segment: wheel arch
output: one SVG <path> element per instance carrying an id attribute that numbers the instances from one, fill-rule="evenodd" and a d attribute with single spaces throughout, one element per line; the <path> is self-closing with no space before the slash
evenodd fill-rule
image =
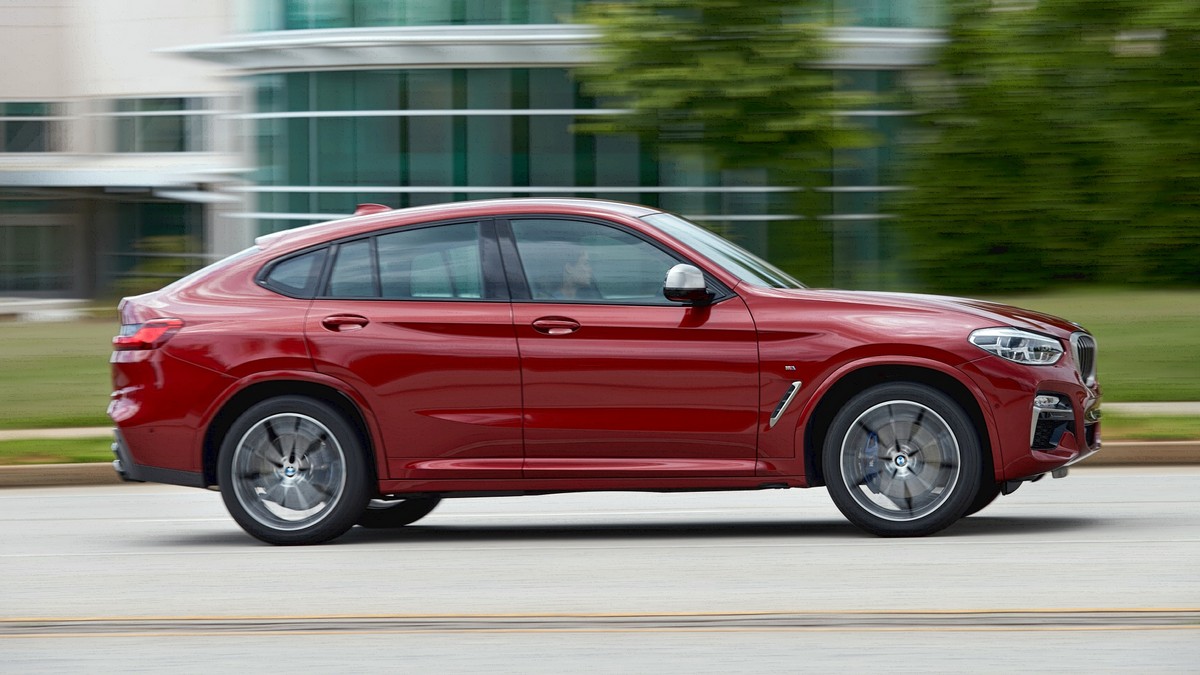
<path id="1" fill-rule="evenodd" d="M 844 372 L 822 392 L 806 416 L 802 441 L 804 464 L 807 486 L 818 486 L 826 484 L 822 462 L 822 451 L 827 433 L 836 414 L 854 395 L 876 385 L 893 382 L 908 382 L 925 385 L 942 392 L 955 401 L 967 414 L 976 430 L 982 451 L 983 476 L 995 476 L 995 454 L 994 430 L 989 417 L 985 412 L 979 397 L 966 382 L 939 368 L 918 364 L 883 363 L 866 365 Z"/>
<path id="2" fill-rule="evenodd" d="M 212 416 L 203 436 L 202 449 L 202 472 L 207 485 L 217 485 L 217 461 L 223 439 L 238 417 L 253 405 L 272 398 L 288 395 L 309 397 L 331 406 L 343 416 L 354 430 L 366 455 L 366 464 L 369 468 L 372 484 L 377 483 L 379 470 L 371 426 L 360 403 L 352 399 L 349 394 L 331 385 L 300 379 L 285 378 L 262 380 L 248 384 L 228 397 Z"/>

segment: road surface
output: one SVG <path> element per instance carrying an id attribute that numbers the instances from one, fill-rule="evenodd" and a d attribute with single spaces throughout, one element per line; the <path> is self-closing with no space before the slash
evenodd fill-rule
<path id="1" fill-rule="evenodd" d="M 330 545 L 301 548 L 268 547 L 245 535 L 226 514 L 217 493 L 158 485 L 0 490 L 0 672 L 247 672 L 564 672 L 707 672 L 831 670 L 858 672 L 1066 671 L 1200 672 L 1200 468 L 1169 467 L 1076 469 L 1067 479 L 1032 483 L 936 537 L 890 541 L 864 535 L 844 521 L 822 490 L 673 494 L 612 493 L 445 501 L 427 520 L 394 533 L 356 529 Z"/>

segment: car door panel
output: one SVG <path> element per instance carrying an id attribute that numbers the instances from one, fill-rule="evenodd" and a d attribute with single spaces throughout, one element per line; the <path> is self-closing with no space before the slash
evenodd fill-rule
<path id="1" fill-rule="evenodd" d="M 757 351 L 749 314 L 741 300 L 736 298 L 711 308 L 514 304 L 524 383 L 527 477 L 554 477 L 583 473 L 608 476 L 650 476 L 684 473 L 694 475 L 750 475 L 754 472 L 758 381 Z M 568 333 L 553 336 L 534 327 L 546 314 L 571 318 L 580 328 Z"/>
<path id="2" fill-rule="evenodd" d="M 467 222 L 401 230 L 337 245 L 324 296 L 313 301 L 306 322 L 306 332 L 316 370 L 350 383 L 368 401 L 377 419 L 390 480 L 521 477 L 522 463 L 521 398 L 519 359 L 513 322 L 492 224 Z"/>
<path id="3" fill-rule="evenodd" d="M 594 477 L 745 476 L 755 473 L 758 402 L 758 355 L 753 322 L 743 301 L 733 294 L 713 306 L 690 307 L 668 302 L 662 297 L 662 277 L 679 260 L 612 224 L 579 221 L 570 223 L 511 219 L 513 247 L 503 246 L 508 271 L 520 270 L 530 297 L 513 303 L 523 382 L 526 478 Z"/>

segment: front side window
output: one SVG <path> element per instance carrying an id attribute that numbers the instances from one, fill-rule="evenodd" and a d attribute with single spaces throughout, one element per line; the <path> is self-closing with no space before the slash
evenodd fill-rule
<path id="1" fill-rule="evenodd" d="M 667 271 L 680 261 L 654 245 L 618 228 L 592 222 L 560 219 L 515 219 L 510 223 L 532 299 L 537 301 L 668 305 L 673 304 L 662 295 L 663 284 Z"/>

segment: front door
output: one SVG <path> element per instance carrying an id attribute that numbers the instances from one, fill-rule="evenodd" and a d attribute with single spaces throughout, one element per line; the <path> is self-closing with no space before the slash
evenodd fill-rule
<path id="1" fill-rule="evenodd" d="M 526 298 L 514 297 L 513 310 L 523 378 L 526 478 L 593 478 L 687 476 L 749 476 L 755 473 L 759 375 L 755 328 L 744 302 L 733 293 L 709 307 L 687 307 L 665 300 L 661 290 L 666 271 L 682 260 L 629 229 L 597 221 L 541 217 L 511 219 L 502 230 L 516 245 L 506 248 L 505 267 L 523 277 Z"/>

